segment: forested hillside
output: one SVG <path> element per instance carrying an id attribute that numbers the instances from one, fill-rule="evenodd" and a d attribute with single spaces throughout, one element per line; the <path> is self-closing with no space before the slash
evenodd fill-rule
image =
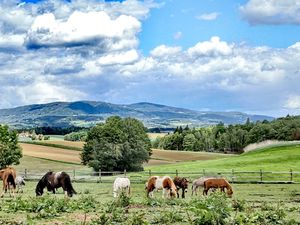
<path id="1" fill-rule="evenodd" d="M 266 120 L 256 122 L 252 122 L 248 119 L 246 123 L 226 126 L 222 123 L 212 127 L 202 128 L 195 128 L 191 129 L 187 126 L 184 128 L 178 126 L 173 133 L 161 138 L 157 138 L 153 143 L 153 147 L 157 148 L 173 150 L 194 151 L 225 152 L 233 152 L 238 153 L 243 151 L 243 148 L 249 144 L 259 142 L 266 140 L 284 140 L 282 141 L 300 140 L 300 116 L 288 116 L 283 118 L 279 118 L 270 122 Z"/>

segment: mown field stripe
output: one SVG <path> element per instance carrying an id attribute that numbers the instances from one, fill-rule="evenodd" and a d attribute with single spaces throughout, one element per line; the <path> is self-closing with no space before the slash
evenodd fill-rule
<path id="1" fill-rule="evenodd" d="M 20 141 L 20 143 L 30 144 L 37 145 L 45 146 L 50 147 L 59 148 L 67 150 L 83 151 L 82 150 L 82 148 L 73 146 L 62 145 L 58 144 L 47 143 L 43 142 L 29 141 Z"/>

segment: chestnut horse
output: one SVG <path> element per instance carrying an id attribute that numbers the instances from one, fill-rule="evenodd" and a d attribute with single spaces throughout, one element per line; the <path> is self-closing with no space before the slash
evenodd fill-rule
<path id="1" fill-rule="evenodd" d="M 227 190 L 227 194 L 230 198 L 232 196 L 233 192 L 231 185 L 228 182 L 228 181 L 223 178 L 211 178 L 204 181 L 204 186 L 203 195 L 207 194 L 209 189 L 212 188 L 221 188 L 219 189 L 223 192 L 225 192 L 225 187 Z"/>
<path id="2" fill-rule="evenodd" d="M 15 196 L 16 182 L 15 184 L 16 174 L 16 170 L 12 167 L 6 167 L 8 168 L 1 169 L 0 172 L 0 177 L 3 181 L 3 190 L 1 194 L 1 198 L 2 197 L 5 195 L 3 194 L 7 192 L 7 189 L 9 189 L 9 193 L 11 197 L 11 190 L 13 194 L 13 196 Z M 13 190 L 12 191 L 11 189 L 11 184 L 13 188 Z"/>
<path id="3" fill-rule="evenodd" d="M 174 184 L 176 185 L 177 191 L 177 198 L 179 198 L 179 190 L 182 189 L 182 198 L 185 198 L 185 191 L 186 193 L 188 188 L 188 184 L 189 180 L 188 182 L 187 178 L 183 177 L 178 177 L 176 176 L 173 180 Z"/>
<path id="4" fill-rule="evenodd" d="M 163 191 L 163 197 L 164 199 L 167 195 L 167 198 L 173 198 L 176 196 L 177 190 L 177 189 L 172 179 L 168 176 L 161 177 L 157 176 L 153 176 L 148 179 L 146 191 L 147 191 L 147 196 L 148 198 L 151 194 L 151 197 L 153 197 L 153 192 L 156 190 L 162 189 Z"/>
<path id="5" fill-rule="evenodd" d="M 50 171 L 45 174 L 38 183 L 35 191 L 37 196 L 41 196 L 43 193 L 44 187 L 45 189 L 46 186 L 48 191 L 52 191 L 55 195 L 55 189 L 62 187 L 64 191 L 65 196 L 73 197 L 71 196 L 74 194 L 76 194 L 76 192 L 72 186 L 70 177 L 67 173 L 63 172 L 54 172 Z"/>

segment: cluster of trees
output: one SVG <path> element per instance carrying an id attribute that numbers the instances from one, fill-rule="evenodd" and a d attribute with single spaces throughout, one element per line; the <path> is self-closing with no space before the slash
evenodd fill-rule
<path id="1" fill-rule="evenodd" d="M 18 136 L 16 131 L 9 130 L 8 126 L 2 125 L 0 125 L 0 169 L 8 166 L 14 164 L 19 164 L 20 162 L 20 158 L 22 158 L 22 152 L 21 148 L 18 143 Z"/>
<path id="2" fill-rule="evenodd" d="M 17 129 L 18 133 L 25 132 L 33 132 L 33 130 L 36 134 L 51 135 L 64 135 L 68 134 L 72 132 L 77 132 L 82 130 L 86 130 L 86 128 L 80 127 L 71 126 L 69 127 L 51 127 L 47 126 L 49 127 L 40 127 L 21 129 Z"/>
<path id="3" fill-rule="evenodd" d="M 64 135 L 64 140 L 69 141 L 86 141 L 87 135 L 87 131 L 79 131 L 77 132 L 72 132 L 68 134 Z"/>
<path id="4" fill-rule="evenodd" d="M 145 130 L 147 130 L 141 122 L 132 118 L 127 118 L 123 119 L 117 116 L 112 116 L 107 119 L 105 123 L 99 124 L 89 130 L 87 134 L 86 143 L 81 154 L 82 163 L 91 167 L 96 171 L 102 170 L 103 171 L 122 171 L 126 169 L 128 171 L 138 171 L 143 169 L 142 164 L 150 159 L 151 151 L 151 143 Z"/>
<path id="5" fill-rule="evenodd" d="M 187 125 L 184 129 L 181 127 L 177 127 L 173 133 L 161 138 L 157 138 L 152 144 L 154 148 L 173 150 L 190 151 L 203 151 L 226 152 L 242 152 L 244 147 L 248 145 L 248 144 L 260 142 L 266 140 L 284 140 L 282 141 L 300 140 L 300 116 L 289 116 L 277 119 L 273 121 L 265 121 L 253 123 L 248 120 L 245 124 L 232 125 L 226 126 L 221 122 L 217 126 L 205 128 L 197 128 L 190 129 Z"/>

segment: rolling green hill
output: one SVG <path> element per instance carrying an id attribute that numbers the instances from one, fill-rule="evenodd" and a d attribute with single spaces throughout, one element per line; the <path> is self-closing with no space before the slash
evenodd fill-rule
<path id="1" fill-rule="evenodd" d="M 144 169 L 150 169 L 153 171 L 161 172 L 166 171 L 175 171 L 176 169 L 182 172 L 196 172 L 201 171 L 204 169 L 208 171 L 215 171 L 217 172 L 226 170 L 228 171 L 233 169 L 236 171 L 258 171 L 261 169 L 265 171 L 287 171 L 287 172 L 291 169 L 295 171 L 300 171 L 300 144 L 294 144 L 290 145 L 270 147 L 267 147 L 263 149 L 255 150 L 239 155 L 234 155 L 230 157 L 226 158 L 203 161 L 185 162 L 175 164 L 154 166 L 148 166 Z"/>

